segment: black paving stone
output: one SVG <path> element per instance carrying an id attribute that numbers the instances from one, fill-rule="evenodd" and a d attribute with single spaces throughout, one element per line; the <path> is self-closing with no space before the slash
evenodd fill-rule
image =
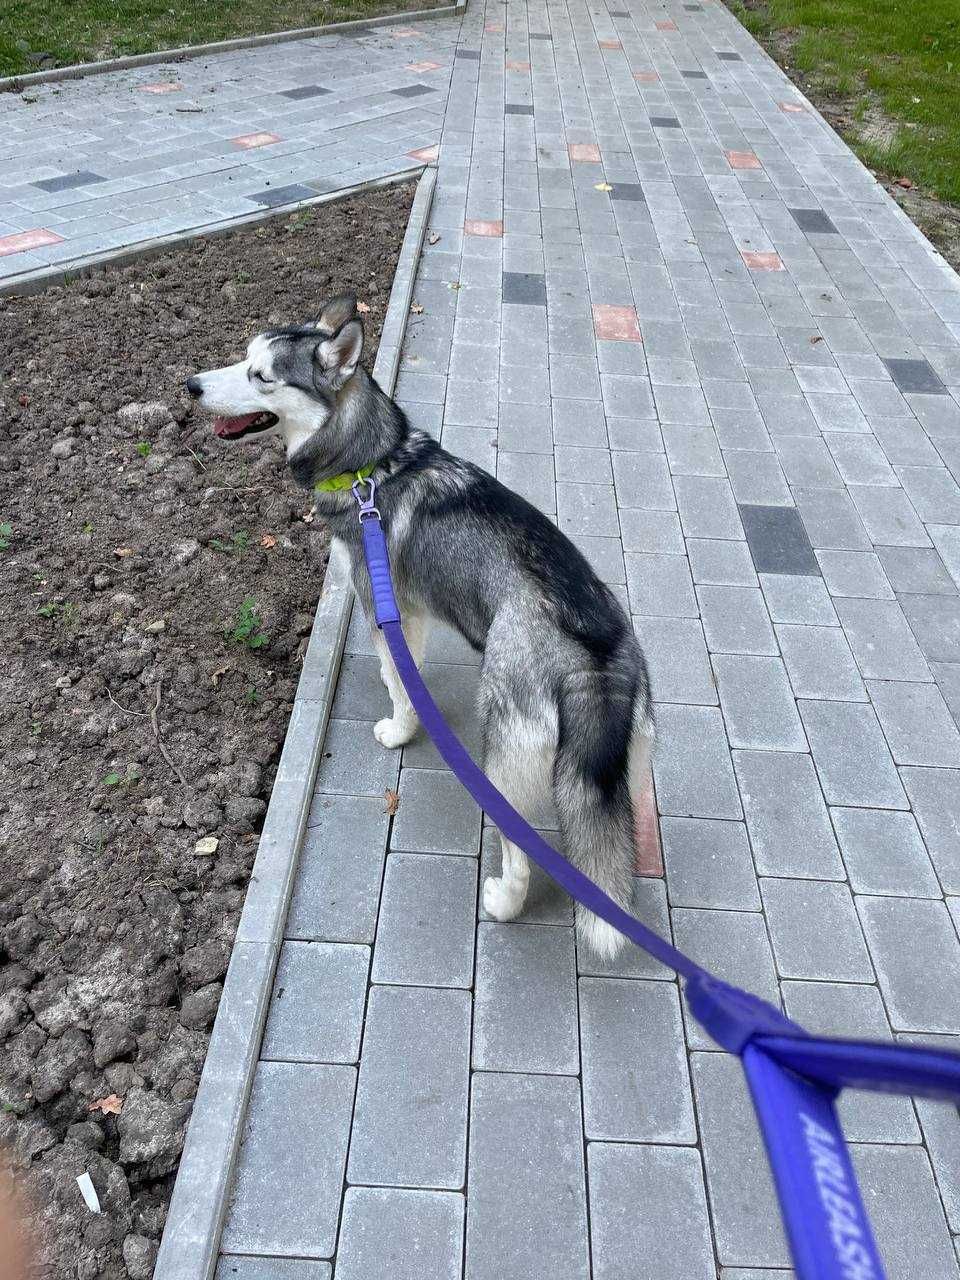
<path id="1" fill-rule="evenodd" d="M 821 576 L 820 568 L 799 512 L 793 507 L 738 504 L 740 514 L 756 570 L 764 573 L 806 576 Z"/>

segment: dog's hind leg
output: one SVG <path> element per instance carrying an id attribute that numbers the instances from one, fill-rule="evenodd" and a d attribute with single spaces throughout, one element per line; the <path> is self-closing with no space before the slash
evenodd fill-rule
<path id="1" fill-rule="evenodd" d="M 398 673 L 385 639 L 379 629 L 375 625 L 371 628 L 374 647 L 380 662 L 380 673 L 391 699 L 394 715 L 379 720 L 374 727 L 374 736 L 383 746 L 393 749 L 406 744 L 412 739 L 418 727 L 419 721 Z M 421 614 L 408 614 L 403 620 L 403 631 L 409 648 L 418 668 L 422 665 L 428 628 L 426 615 Z"/>
<path id="2" fill-rule="evenodd" d="M 507 717 L 488 714 L 485 718 L 486 748 L 484 766 L 489 778 L 511 804 L 529 820 L 550 791 L 556 735 L 549 727 L 511 716 Z M 483 907 L 489 915 L 501 922 L 512 920 L 522 912 L 528 890 L 530 873 L 528 856 L 501 833 L 502 866 L 500 877 L 488 876 L 483 885 Z"/>

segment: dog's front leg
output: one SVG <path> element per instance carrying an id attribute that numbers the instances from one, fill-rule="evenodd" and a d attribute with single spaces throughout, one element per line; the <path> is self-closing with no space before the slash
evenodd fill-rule
<path id="1" fill-rule="evenodd" d="M 374 625 L 372 629 L 373 642 L 380 661 L 381 677 L 393 703 L 393 715 L 377 722 L 374 727 L 374 737 L 386 748 L 397 748 L 409 742 L 417 731 L 418 719 L 400 678 L 386 642 L 380 630 Z M 402 620 L 403 631 L 409 648 L 418 668 L 422 665 L 427 633 L 427 618 L 423 615 L 408 615 Z"/>

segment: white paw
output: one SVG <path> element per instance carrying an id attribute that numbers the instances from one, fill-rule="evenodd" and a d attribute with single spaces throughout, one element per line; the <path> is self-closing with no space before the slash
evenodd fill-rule
<path id="1" fill-rule="evenodd" d="M 384 718 L 375 724 L 373 732 L 377 741 L 386 748 L 394 749 L 404 745 L 412 739 L 417 729 L 417 721 L 401 718 Z"/>
<path id="2" fill-rule="evenodd" d="M 502 923 L 516 918 L 522 910 L 526 895 L 527 881 L 508 880 L 504 878 L 486 877 L 483 888 L 483 908 L 490 916 Z"/>

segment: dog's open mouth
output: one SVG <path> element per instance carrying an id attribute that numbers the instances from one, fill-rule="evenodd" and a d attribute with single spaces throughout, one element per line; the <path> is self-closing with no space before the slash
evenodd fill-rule
<path id="1" fill-rule="evenodd" d="M 214 433 L 221 438 L 238 438 L 264 430 L 276 424 L 278 420 L 277 416 L 269 412 L 258 412 L 231 417 L 219 416 L 214 419 Z"/>

